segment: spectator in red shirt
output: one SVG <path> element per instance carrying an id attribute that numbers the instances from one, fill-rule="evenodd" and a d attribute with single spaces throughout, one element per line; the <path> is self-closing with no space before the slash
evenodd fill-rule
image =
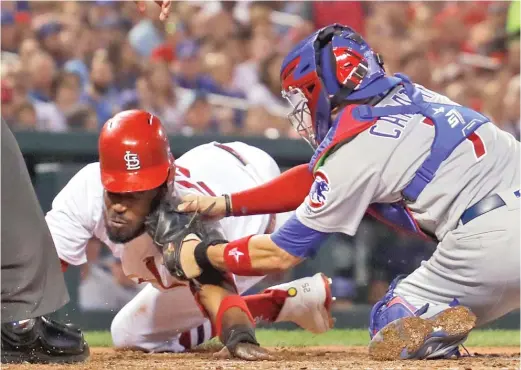
<path id="1" fill-rule="evenodd" d="M 365 19 L 366 14 L 363 3 L 362 1 L 314 1 L 309 3 L 312 8 L 311 12 L 313 21 L 315 28 L 321 28 L 333 23 L 338 23 L 347 25 L 363 35 L 365 32 Z"/>

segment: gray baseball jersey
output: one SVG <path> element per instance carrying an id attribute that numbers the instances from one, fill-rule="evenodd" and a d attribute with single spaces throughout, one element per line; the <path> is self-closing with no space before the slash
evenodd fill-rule
<path id="1" fill-rule="evenodd" d="M 392 203 L 402 199 L 402 191 L 412 179 L 416 171 L 428 155 L 435 135 L 435 129 L 419 114 L 382 117 L 369 129 L 364 131 L 329 155 L 315 173 L 315 183 L 328 184 L 319 191 L 311 191 L 306 200 L 298 209 L 296 214 L 299 221 L 307 227 L 323 232 L 341 232 L 354 235 L 370 203 Z M 519 188 L 520 172 L 520 143 L 510 134 L 500 129 L 492 123 L 486 123 L 477 130 L 470 140 L 464 140 L 442 164 L 434 178 L 415 201 L 406 204 L 420 227 L 442 240 L 446 233 L 456 227 L 462 214 L 467 208 L 490 194 L 514 187 Z M 407 105 L 409 100 L 402 89 L 399 85 L 377 106 Z M 456 105 L 446 97 L 416 85 L 421 90 L 424 101 Z"/>

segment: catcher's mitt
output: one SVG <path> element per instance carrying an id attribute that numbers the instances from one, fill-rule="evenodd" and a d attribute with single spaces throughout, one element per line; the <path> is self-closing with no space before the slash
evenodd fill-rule
<path id="1" fill-rule="evenodd" d="M 181 264 L 181 254 L 183 242 L 188 235 L 195 234 L 201 241 L 202 249 L 198 246 L 195 251 L 206 250 L 209 245 L 223 243 L 227 243 L 222 234 L 208 223 L 204 223 L 202 220 L 206 213 L 210 211 L 212 207 L 200 213 L 181 213 L 176 210 L 177 206 L 180 202 L 177 198 L 172 198 L 165 197 L 151 214 L 145 219 L 145 227 L 147 232 L 152 238 L 154 242 L 163 254 L 164 265 L 173 276 L 180 280 L 189 280 L 185 273 Z M 223 280 L 223 274 L 208 263 L 204 266 L 198 266 L 204 271 L 196 280 L 202 284 L 208 283 L 217 284 Z"/>

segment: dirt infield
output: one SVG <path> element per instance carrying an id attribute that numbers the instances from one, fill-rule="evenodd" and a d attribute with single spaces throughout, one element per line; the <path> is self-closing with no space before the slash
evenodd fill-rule
<path id="1" fill-rule="evenodd" d="M 91 348 L 91 358 L 88 363 L 77 365 L 3 365 L 1 369 L 22 370 L 55 370 L 64 369 L 91 370 L 112 369 L 116 370 L 137 369 L 169 369 L 182 370 L 203 369 L 224 370 L 233 369 L 237 370 L 248 369 L 262 370 L 269 369 L 276 369 L 280 370 L 289 369 L 303 370 L 322 369 L 450 369 L 472 370 L 483 369 L 520 369 L 520 349 L 515 347 L 481 348 L 469 348 L 469 352 L 474 356 L 454 360 L 378 362 L 369 360 L 366 347 L 349 347 L 333 346 L 328 347 L 272 348 L 281 360 L 270 362 L 249 362 L 230 360 L 215 360 L 209 351 L 204 352 L 181 354 L 144 354 L 139 352 L 123 351 L 118 351 L 108 348 Z"/>

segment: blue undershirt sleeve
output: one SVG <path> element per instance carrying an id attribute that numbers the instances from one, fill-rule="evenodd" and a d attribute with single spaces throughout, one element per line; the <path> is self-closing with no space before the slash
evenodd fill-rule
<path id="1" fill-rule="evenodd" d="M 292 217 L 285 222 L 283 226 L 271 235 L 271 239 L 280 248 L 297 257 L 304 258 L 313 257 L 329 235 L 329 233 L 321 232 L 310 228 L 301 223 L 297 218 L 296 215 L 292 215 Z"/>

